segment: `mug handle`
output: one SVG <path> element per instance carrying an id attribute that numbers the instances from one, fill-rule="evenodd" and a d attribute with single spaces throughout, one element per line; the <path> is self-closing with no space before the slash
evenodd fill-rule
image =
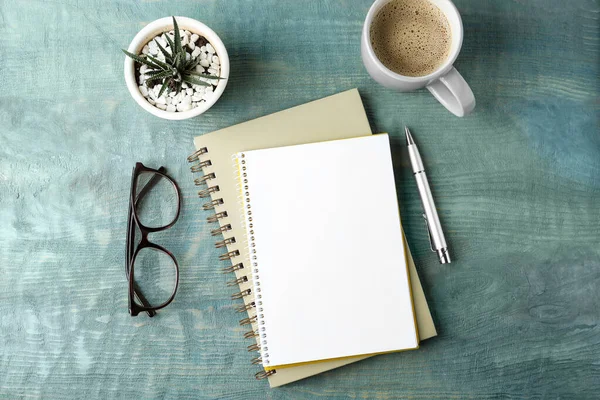
<path id="1" fill-rule="evenodd" d="M 457 116 L 462 117 L 470 113 L 475 108 L 475 99 L 472 91 L 468 84 L 456 69 L 452 67 L 449 72 L 439 78 L 427 86 L 427 88 L 439 102 L 447 108 L 451 112 Z"/>

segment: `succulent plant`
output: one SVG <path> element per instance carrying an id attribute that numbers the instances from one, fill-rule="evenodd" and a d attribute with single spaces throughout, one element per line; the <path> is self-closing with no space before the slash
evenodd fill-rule
<path id="1" fill-rule="evenodd" d="M 148 67 L 144 75 L 146 75 L 146 82 L 149 84 L 156 82 L 155 84 L 161 83 L 162 85 L 158 95 L 159 98 L 166 91 L 167 93 L 173 90 L 177 93 L 181 92 L 183 82 L 190 84 L 204 86 L 211 86 L 213 85 L 205 80 L 215 80 L 224 79 L 217 76 L 204 74 L 196 71 L 196 67 L 199 63 L 200 59 L 188 59 L 186 50 L 182 44 L 178 25 L 175 17 L 173 17 L 174 37 L 172 40 L 167 34 L 165 37 L 169 45 L 170 52 L 166 49 L 157 41 L 156 42 L 160 50 L 165 58 L 164 62 L 149 54 L 143 54 L 137 55 L 124 50 L 122 51 L 135 61 Z"/>

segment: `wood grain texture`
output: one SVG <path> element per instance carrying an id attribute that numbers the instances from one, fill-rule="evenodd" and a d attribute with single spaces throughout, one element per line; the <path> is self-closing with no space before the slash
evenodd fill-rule
<path id="1" fill-rule="evenodd" d="M 465 43 L 456 65 L 472 87 L 478 102 L 474 115 L 460 120 L 447 112 L 425 91 L 399 95 L 374 84 L 363 68 L 359 53 L 360 29 L 370 1 L 139 1 L 108 0 L 0 1 L 0 398 L 229 398 L 233 399 L 394 398 L 597 398 L 600 388 L 600 145 L 599 121 L 600 7 L 596 0 L 561 1 L 557 0 L 456 0 L 465 24 Z M 275 390 L 254 379 L 246 347 L 218 259 L 185 160 L 195 136 L 353 87 L 360 89 L 374 131 L 388 131 L 393 137 L 403 224 L 441 336 L 423 344 L 419 351 L 379 356 Z M 232 75 L 223 97 L 206 116 L 179 122 L 162 121 L 142 111 L 129 96 L 122 75 L 123 49 L 146 22 L 171 14 L 195 17 L 216 29 L 230 52 Z M 182 188 L 185 210 L 175 227 L 155 238 L 175 252 L 181 265 L 181 285 L 175 302 L 153 319 L 128 317 L 124 271 L 124 242 L 130 173 L 136 160 L 151 166 L 165 165 Z M 400 136 L 403 124 L 409 124 L 419 143 L 456 262 L 443 268 L 429 251 L 418 198 Z"/>

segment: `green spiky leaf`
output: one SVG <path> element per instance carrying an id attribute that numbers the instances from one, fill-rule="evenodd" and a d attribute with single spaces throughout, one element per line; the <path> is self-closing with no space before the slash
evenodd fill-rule
<path id="1" fill-rule="evenodd" d="M 175 46 L 173 42 L 168 33 L 165 33 L 165 37 L 173 53 L 174 53 L 175 49 Z"/>
<path id="2" fill-rule="evenodd" d="M 174 39 L 175 49 L 176 53 L 180 53 L 183 52 L 182 44 L 181 43 L 181 39 L 177 22 L 174 16 L 171 18 L 173 19 L 174 33 Z"/>
<path id="3" fill-rule="evenodd" d="M 163 84 L 159 92 L 158 97 L 160 98 L 165 91 L 166 89 L 167 91 L 172 81 L 172 78 L 168 79 L 166 79 Z"/>
<path id="4" fill-rule="evenodd" d="M 160 72 L 152 75 L 147 78 L 147 82 L 153 82 L 158 80 L 162 80 L 169 77 L 173 78 L 173 72 L 171 71 L 162 71 Z"/>
<path id="5" fill-rule="evenodd" d="M 186 74 L 192 75 L 196 76 L 201 77 L 212 80 L 223 80 L 227 78 L 225 78 L 213 75 L 208 75 L 194 71 L 187 71 Z"/>
<path id="6" fill-rule="evenodd" d="M 166 70 L 172 68 L 167 64 L 150 55 L 145 56 L 154 63 L 158 65 L 160 68 L 161 69 Z"/>
<path id="7" fill-rule="evenodd" d="M 165 57 L 166 61 L 171 62 L 172 62 L 172 54 L 170 54 L 157 40 L 156 42 L 158 47 Z"/>
<path id="8" fill-rule="evenodd" d="M 205 82 L 196 78 L 195 77 L 188 74 L 185 74 L 182 79 L 187 83 L 202 86 L 212 86 L 212 84 Z"/>
<path id="9" fill-rule="evenodd" d="M 135 61 L 142 64 L 146 65 L 150 67 L 154 69 L 159 67 L 158 66 L 147 60 L 145 57 L 131 53 L 125 50 L 122 50 L 124 53 Z"/>
<path id="10" fill-rule="evenodd" d="M 153 70 L 145 73 L 146 76 L 149 77 L 153 77 L 159 74 L 163 74 L 163 73 L 167 72 L 172 75 L 174 72 L 174 70 L 170 69 L 172 70 Z"/>

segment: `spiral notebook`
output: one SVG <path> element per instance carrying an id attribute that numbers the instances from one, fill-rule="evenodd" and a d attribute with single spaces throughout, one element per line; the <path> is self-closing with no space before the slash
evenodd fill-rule
<path id="1" fill-rule="evenodd" d="M 217 247 L 223 249 L 224 272 L 231 273 L 232 278 L 228 284 L 235 289 L 232 299 L 242 299 L 244 303 L 235 307 L 238 312 L 247 314 L 246 318 L 241 319 L 240 324 L 248 328 L 244 336 L 254 342 L 248 346 L 248 352 L 258 352 L 258 344 L 255 301 L 250 270 L 242 264 L 249 257 L 247 249 L 243 245 L 246 236 L 241 221 L 242 216 L 237 205 L 237 190 L 231 156 L 236 153 L 242 151 L 363 136 L 372 133 L 358 91 L 354 89 L 237 125 L 196 137 L 194 143 L 197 151 L 187 159 L 193 163 L 192 172 L 204 174 L 194 180 L 199 187 L 199 196 L 205 198 L 204 209 L 211 210 L 207 221 L 217 226 L 211 232 L 217 239 Z M 354 362 L 369 357 L 365 355 L 307 364 L 267 371 L 263 369 L 256 373 L 257 380 L 267 378 L 271 387 L 276 387 Z M 437 334 L 417 272 L 408 248 L 404 242 L 411 279 L 411 283 L 420 339 L 424 340 Z M 253 357 L 252 363 L 260 363 L 260 357 Z"/>
<path id="2" fill-rule="evenodd" d="M 249 251 L 262 363 L 267 371 L 296 364 L 361 355 L 371 355 L 418 348 L 418 337 L 402 234 L 388 134 L 276 148 L 241 152 L 235 156 L 243 217 Z M 368 191 L 357 191 L 358 182 L 368 182 Z"/>

